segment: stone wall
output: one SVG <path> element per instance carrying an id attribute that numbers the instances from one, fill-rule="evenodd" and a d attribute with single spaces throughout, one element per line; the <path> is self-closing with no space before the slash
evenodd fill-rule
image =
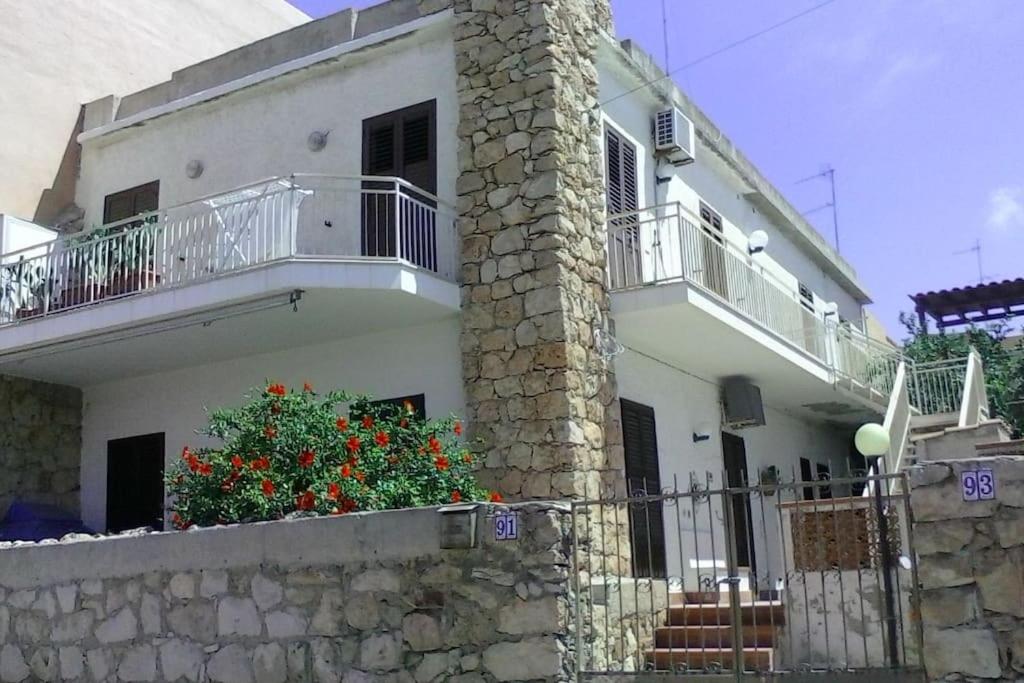
<path id="1" fill-rule="evenodd" d="M 467 405 L 473 435 L 482 439 L 486 456 L 482 483 L 517 498 L 579 497 L 622 488 L 623 470 L 613 368 L 595 350 L 594 329 L 605 325 L 608 306 L 604 270 L 603 176 L 600 163 L 596 60 L 597 31 L 611 29 L 608 0 L 420 0 L 422 13 L 453 6 L 460 110 L 458 204 L 462 252 L 462 346 Z"/>
<path id="2" fill-rule="evenodd" d="M 915 546 L 919 561 L 921 609 L 924 631 L 924 662 L 930 680 L 976 680 L 981 679 L 1024 680 L 1024 456 L 1005 456 L 925 463 L 911 470 Z M 996 501 L 963 502 L 960 484 L 961 471 L 991 467 L 996 479 Z"/>
<path id="3" fill-rule="evenodd" d="M 81 438 L 81 392 L 75 388 L 0 375 L 0 520 L 13 500 L 54 503 L 76 512 L 80 504 L 78 493 Z"/>
<path id="4" fill-rule="evenodd" d="M 565 505 L 534 503 L 512 507 L 520 513 L 520 540 L 495 542 L 491 507 L 476 510 L 479 541 L 475 549 L 441 550 L 440 512 L 428 509 L 363 514 L 0 549 L 0 681 L 218 681 L 226 683 L 282 683 L 286 681 L 454 681 L 460 683 L 531 680 L 571 680 L 569 512 Z"/>

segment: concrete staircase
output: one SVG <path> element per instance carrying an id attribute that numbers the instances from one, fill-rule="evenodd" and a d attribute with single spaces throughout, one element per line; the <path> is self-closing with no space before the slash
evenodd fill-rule
<path id="1" fill-rule="evenodd" d="M 728 593 L 689 593 L 675 592 L 670 594 L 670 604 L 665 625 L 656 629 L 653 649 L 647 652 L 647 661 L 655 671 L 732 670 L 736 664 L 734 647 L 733 613 Z M 785 608 L 778 595 L 765 593 L 757 597 L 752 591 L 740 591 L 740 610 L 743 665 L 745 671 L 770 671 L 774 665 L 778 631 L 785 621 Z"/>
<path id="2" fill-rule="evenodd" d="M 1020 445 L 1009 438 L 1011 434 L 1006 424 L 1000 419 L 992 419 L 984 420 L 975 425 L 964 427 L 957 426 L 956 415 L 944 416 L 914 416 L 911 420 L 911 433 L 904 460 L 908 466 L 918 462 L 961 458 L 974 451 L 980 458 L 988 455 L 1005 454 L 1012 449 L 1021 449 Z M 935 419 L 943 417 L 947 419 Z"/>

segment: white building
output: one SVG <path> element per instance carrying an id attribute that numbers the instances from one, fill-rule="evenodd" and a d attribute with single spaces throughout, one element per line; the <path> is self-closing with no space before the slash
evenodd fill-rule
<path id="1" fill-rule="evenodd" d="M 458 413 L 518 442 L 560 445 L 559 436 L 531 440 L 510 410 L 545 390 L 564 398 L 552 370 L 536 356 L 509 388 L 481 384 L 466 355 L 487 352 L 489 326 L 503 352 L 536 343 L 536 328 L 516 324 L 534 311 L 543 338 L 542 317 L 569 305 L 488 303 L 486 323 L 473 306 L 481 286 L 519 292 L 516 278 L 546 266 L 542 231 L 506 232 L 528 222 L 558 140 L 561 113 L 545 128 L 534 115 L 553 94 L 476 46 L 473 59 L 494 69 L 489 80 L 466 75 L 466 25 L 452 10 L 431 11 L 406 0 L 395 0 L 368 10 L 341 12 L 176 72 L 172 79 L 144 90 L 96 100 L 85 107 L 81 167 L 75 200 L 85 213 L 86 234 L 16 250 L 25 227 L 8 227 L 0 337 L 0 373 L 81 389 L 81 516 L 91 528 L 116 530 L 161 521 L 163 467 L 196 439 L 208 408 L 239 403 L 245 390 L 273 381 L 370 393 L 382 399 L 422 395 L 428 416 Z M 849 472 L 852 429 L 886 414 L 895 353 L 861 334 L 868 295 L 848 265 L 712 123 L 635 46 L 595 33 L 598 115 L 587 129 L 603 153 L 597 183 L 608 212 L 606 275 L 613 331 L 598 335 L 617 377 L 626 477 L 631 489 L 689 488 L 692 480 L 739 486 L 773 476 L 817 478 Z M 523 461 L 503 452 L 485 475 L 512 498 L 590 493 L 539 466 L 536 445 Z M 485 208 L 503 227 L 479 257 L 476 234 L 485 218 L 466 220 L 485 183 L 528 187 L 520 202 L 491 189 Z M 646 571 L 691 574 L 700 568 L 669 541 Z M 753 515 L 746 524 L 772 526 L 767 534 L 747 533 L 739 562 L 754 569 L 776 522 Z M 470 93 L 486 92 L 496 106 L 476 115 L 491 132 L 477 140 L 467 123 Z M 532 14 L 488 23 L 491 34 L 528 33 Z M 592 437 L 583 425 L 588 445 L 605 448 L 614 471 L 619 434 Z M 554 196 L 573 206 L 577 195 L 560 181 Z M 546 389 L 530 393 L 530 371 L 547 378 Z"/>

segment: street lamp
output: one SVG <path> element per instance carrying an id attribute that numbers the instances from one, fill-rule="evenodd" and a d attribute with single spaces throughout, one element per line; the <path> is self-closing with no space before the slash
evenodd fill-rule
<path id="1" fill-rule="evenodd" d="M 766 231 L 758 229 L 752 232 L 748 237 L 748 253 L 752 255 L 763 252 L 768 244 L 769 237 Z"/>
<path id="2" fill-rule="evenodd" d="M 897 635 L 891 573 L 892 566 L 889 539 L 888 519 L 884 510 L 881 487 L 885 480 L 877 478 L 882 472 L 884 457 L 890 450 L 890 438 L 888 432 L 882 425 L 875 423 L 866 423 L 857 430 L 854 439 L 855 448 L 866 458 L 875 458 L 875 479 L 868 478 L 867 485 L 873 489 L 878 532 L 879 553 L 883 570 L 882 574 L 885 596 L 885 600 L 888 649 L 890 658 L 890 664 L 893 668 L 897 667 L 896 649 L 897 645 Z"/>

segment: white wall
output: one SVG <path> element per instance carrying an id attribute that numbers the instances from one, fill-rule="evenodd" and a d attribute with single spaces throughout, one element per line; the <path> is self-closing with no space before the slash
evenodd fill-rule
<path id="1" fill-rule="evenodd" d="M 719 387 L 701 378 L 700 368 L 674 368 L 628 350 L 616 359 L 616 374 L 621 397 L 654 408 L 662 488 L 671 488 L 677 483 L 680 491 L 689 490 L 692 475 L 704 486 L 706 473 L 712 473 L 712 489 L 723 487 L 722 425 Z M 761 470 L 774 464 L 787 481 L 799 476 L 799 458 L 804 457 L 815 463 L 828 463 L 833 473 L 845 473 L 849 439 L 825 423 L 814 423 L 774 408 L 770 393 L 763 392 L 767 425 L 731 432 L 744 439 L 749 477 L 756 484 Z M 712 557 L 712 536 L 714 541 L 713 557 L 723 563 L 725 558 L 722 511 L 718 500 L 693 507 L 687 498 L 681 507 L 678 521 L 673 507 L 665 507 L 667 561 L 670 576 L 686 576 L 686 590 L 695 590 L 696 572 L 688 565 L 699 550 L 701 561 Z M 767 571 L 777 579 L 783 566 L 778 546 L 780 531 L 774 503 L 765 500 L 765 515 L 758 504 L 753 508 L 755 553 L 761 575 Z M 710 440 L 694 443 L 694 432 L 710 435 Z M 692 538 L 695 526 L 698 538 L 696 546 Z"/>
<path id="2" fill-rule="evenodd" d="M 250 389 L 263 387 L 268 379 L 301 388 L 303 381 L 310 381 L 317 390 L 341 389 L 386 398 L 425 393 L 428 417 L 464 414 L 458 320 L 450 320 L 439 323 L 300 348 L 85 387 L 83 393 L 82 480 L 82 507 L 84 523 L 95 529 L 105 529 L 106 473 L 107 441 L 115 439 L 164 431 L 167 463 L 178 457 L 183 447 L 209 445 L 194 433 L 206 424 L 205 409 L 243 404 L 242 396 Z"/>
<path id="3" fill-rule="evenodd" d="M 360 175 L 362 119 L 432 99 L 437 100 L 437 152 L 439 197 L 455 200 L 457 103 L 454 52 L 448 24 L 428 28 L 382 47 L 342 57 L 338 62 L 320 64 L 148 122 L 145 126 L 130 128 L 84 142 L 82 172 L 78 187 L 78 204 L 86 211 L 85 226 L 101 223 L 105 195 L 155 180 L 160 180 L 160 207 L 172 206 L 269 177 L 301 172 L 346 175 Z M 321 152 L 311 152 L 306 145 L 310 132 L 330 131 L 327 146 Z M 197 180 L 186 178 L 185 166 L 194 159 L 202 161 L 205 170 Z"/>
<path id="4" fill-rule="evenodd" d="M 0 74 L 0 211 L 32 219 L 43 192 L 53 185 L 71 137 L 81 104 L 114 92 L 129 92 L 169 78 L 172 71 L 309 20 L 285 0 L 176 0 L 169 2 L 158 0 L 0 0 L 0 60 L 3 64 Z M 56 201 L 71 201 L 70 192 Z"/>
<path id="5" fill-rule="evenodd" d="M 657 163 L 652 153 L 651 124 L 654 113 L 662 107 L 644 90 L 609 102 L 602 108 L 605 123 L 626 134 L 627 138 L 638 145 L 640 198 L 640 208 L 678 201 L 696 218 L 701 200 L 722 216 L 726 239 L 739 248 L 739 253 L 746 254 L 747 235 L 760 228 L 769 234 L 767 250 L 754 261 L 790 291 L 796 292 L 798 280 L 815 292 L 816 306 L 820 312 L 823 303 L 834 301 L 838 304 L 841 317 L 861 326 L 861 308 L 854 297 L 828 276 L 802 251 L 789 241 L 782 231 L 743 196 L 739 178 L 718 159 L 713 151 L 698 140 L 695 163 L 679 167 L 665 165 L 656 168 Z M 614 69 L 606 64 L 598 67 L 601 100 L 610 100 L 636 86 L 618 75 Z M 660 185 L 655 184 L 655 171 L 659 176 L 673 178 L 670 182 Z"/>

